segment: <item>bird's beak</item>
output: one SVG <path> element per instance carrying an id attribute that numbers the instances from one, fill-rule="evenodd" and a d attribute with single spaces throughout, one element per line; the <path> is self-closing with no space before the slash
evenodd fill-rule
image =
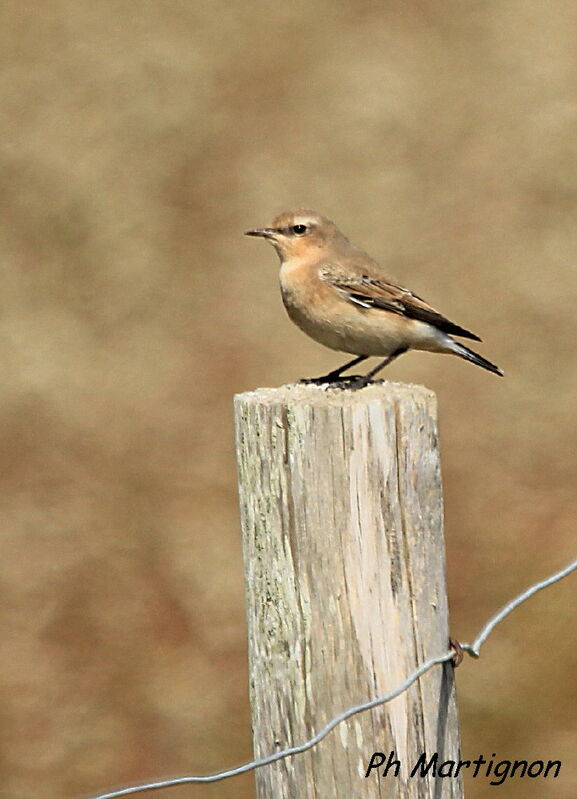
<path id="1" fill-rule="evenodd" d="M 249 230 L 244 233 L 248 236 L 261 237 L 268 239 L 273 239 L 276 237 L 277 231 L 271 228 L 259 228 L 255 229 Z"/>

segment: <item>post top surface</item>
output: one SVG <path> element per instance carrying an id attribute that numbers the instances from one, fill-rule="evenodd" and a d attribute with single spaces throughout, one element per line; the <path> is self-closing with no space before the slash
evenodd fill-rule
<path id="1" fill-rule="evenodd" d="M 293 383 L 274 388 L 270 387 L 258 389 L 240 394 L 235 395 L 235 400 L 243 402 L 272 403 L 303 402 L 308 404 L 344 406 L 391 399 L 402 400 L 418 399 L 435 400 L 436 396 L 433 391 L 421 385 L 387 381 L 379 381 L 360 390 L 351 390 L 336 388 L 332 388 L 322 385 Z"/>

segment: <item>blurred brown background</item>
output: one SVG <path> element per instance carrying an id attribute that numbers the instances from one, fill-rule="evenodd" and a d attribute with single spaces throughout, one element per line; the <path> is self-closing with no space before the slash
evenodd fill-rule
<path id="1" fill-rule="evenodd" d="M 484 336 L 481 352 L 506 369 L 504 381 L 456 359 L 409 353 L 390 369 L 390 378 L 427 384 L 439 396 L 446 503 L 447 558 L 453 634 L 470 641 L 489 614 L 519 590 L 574 558 L 577 505 L 575 322 L 577 243 L 577 14 L 573 0 L 547 4 L 525 0 L 410 0 L 288 3 L 95 0 L 90 3 L 50 0 L 35 4 L 4 0 L 1 26 L 1 424 L 2 590 L 0 795 L 9 799 L 66 799 L 120 784 L 174 774 L 211 772 L 250 758 L 244 611 L 231 408 L 232 393 L 321 373 L 342 361 L 293 328 L 281 308 L 274 251 L 241 235 L 290 206 L 312 207 L 335 219 L 350 236 L 447 315 Z M 499 788 L 469 778 L 466 797 L 573 797 L 577 795 L 576 584 L 574 577 L 530 601 L 496 631 L 478 663 L 467 661 L 457 674 L 464 756 L 564 760 L 558 780 L 509 781 Z M 216 785 L 167 791 L 166 796 L 252 797 L 251 776 Z"/>

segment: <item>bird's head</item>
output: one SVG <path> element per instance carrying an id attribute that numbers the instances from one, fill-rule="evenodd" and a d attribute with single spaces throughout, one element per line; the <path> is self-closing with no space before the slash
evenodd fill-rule
<path id="1" fill-rule="evenodd" d="M 245 235 L 261 237 L 269 241 L 274 246 L 282 261 L 313 256 L 317 257 L 338 247 L 339 242 L 348 242 L 332 221 L 314 211 L 306 210 L 296 210 L 282 213 L 274 219 L 270 227 L 258 228 L 246 231 Z"/>

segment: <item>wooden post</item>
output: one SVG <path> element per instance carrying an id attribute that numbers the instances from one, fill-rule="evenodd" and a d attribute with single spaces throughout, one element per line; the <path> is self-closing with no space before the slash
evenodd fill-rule
<path id="1" fill-rule="evenodd" d="M 435 394 L 421 386 L 383 383 L 359 391 L 329 390 L 313 385 L 294 385 L 237 395 L 235 401 L 241 511 L 248 606 L 251 696 L 256 757 L 304 742 L 340 711 L 390 691 L 423 661 L 447 650 L 449 637 L 442 522 L 442 499 Z M 408 775 L 421 754 L 438 755 L 438 763 L 459 759 L 459 735 L 451 664 L 435 667 L 394 701 L 346 721 L 311 751 L 259 769 L 256 774 L 258 799 L 373 799 L 460 799 L 463 795 L 461 778 Z M 364 778 L 374 751 L 401 761 L 397 776 L 393 763 L 386 778 L 375 769 Z"/>

